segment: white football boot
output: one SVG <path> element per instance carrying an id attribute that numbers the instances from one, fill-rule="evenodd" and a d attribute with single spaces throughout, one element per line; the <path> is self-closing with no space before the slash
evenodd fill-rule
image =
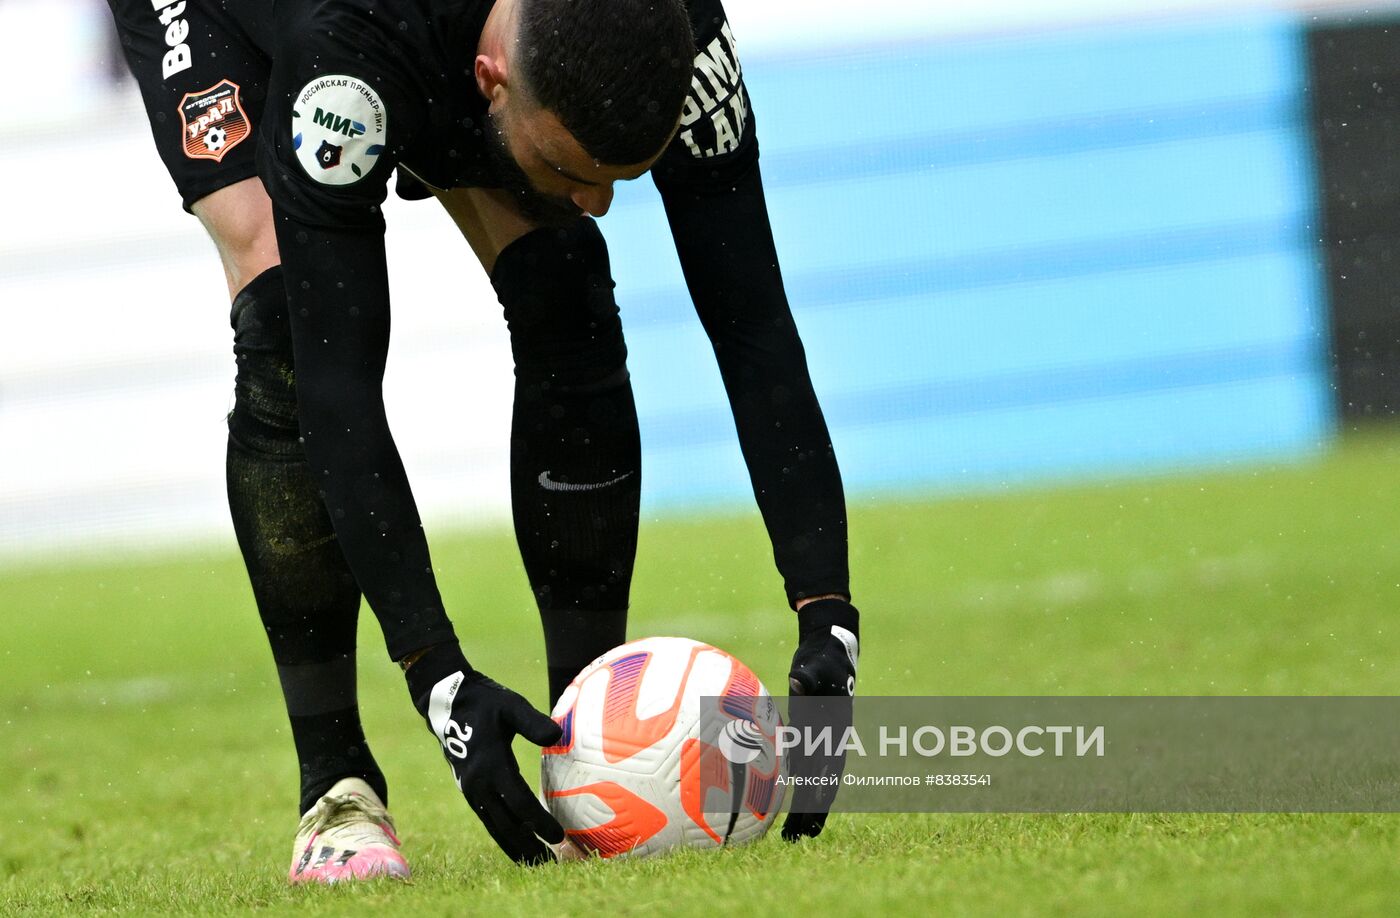
<path id="1" fill-rule="evenodd" d="M 332 786 L 302 818 L 298 827 L 288 879 L 293 884 L 316 882 L 327 884 L 379 877 L 409 878 L 410 869 L 399 850 L 399 841 L 389 814 L 374 790 L 363 779 L 344 778 Z"/>

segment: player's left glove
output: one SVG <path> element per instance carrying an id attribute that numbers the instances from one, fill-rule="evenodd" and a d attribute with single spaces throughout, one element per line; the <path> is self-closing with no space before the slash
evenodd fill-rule
<path id="1" fill-rule="evenodd" d="M 557 845 L 565 839 L 564 831 L 556 819 L 544 808 L 521 776 L 510 744 L 517 734 L 542 747 L 557 743 L 561 736 L 561 727 L 518 694 L 471 668 L 455 643 L 435 648 L 411 665 L 407 675 L 414 702 L 441 745 L 461 792 L 498 846 L 516 862 L 536 864 L 555 859 L 545 842 Z"/>
<path id="2" fill-rule="evenodd" d="M 832 726 L 836 736 L 842 736 L 850 721 L 859 651 L 859 613 L 849 602 L 838 599 L 822 599 L 807 604 L 797 613 L 799 621 L 799 645 L 794 655 L 789 676 L 790 695 L 796 697 L 829 696 L 834 700 L 819 707 L 805 707 L 802 701 L 790 701 L 789 724 L 799 729 Z M 835 795 L 837 784 L 811 783 L 798 785 L 782 830 L 783 839 L 793 841 L 820 835 Z M 810 757 L 803 763 L 802 772 L 810 776 L 839 776 L 844 766 L 844 755 Z"/>

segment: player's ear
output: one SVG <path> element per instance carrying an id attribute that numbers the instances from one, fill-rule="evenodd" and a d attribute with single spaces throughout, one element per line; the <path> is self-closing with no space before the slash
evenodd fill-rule
<path id="1" fill-rule="evenodd" d="M 494 107 L 502 103 L 508 88 L 507 70 L 503 59 L 480 53 L 474 60 L 474 74 L 480 92 Z"/>

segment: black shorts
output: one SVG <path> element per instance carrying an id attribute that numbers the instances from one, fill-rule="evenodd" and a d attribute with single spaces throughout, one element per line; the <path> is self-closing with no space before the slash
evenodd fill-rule
<path id="1" fill-rule="evenodd" d="M 127 62 L 141 90 L 157 149 L 180 193 L 186 210 L 209 193 L 256 175 L 254 131 L 262 113 L 271 61 L 227 8 L 247 0 L 168 0 L 166 7 L 154 6 L 152 0 L 109 0 Z"/>

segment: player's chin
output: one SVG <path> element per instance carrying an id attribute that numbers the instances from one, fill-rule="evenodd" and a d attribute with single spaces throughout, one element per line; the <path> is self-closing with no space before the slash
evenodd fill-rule
<path id="1" fill-rule="evenodd" d="M 539 226 L 562 227 L 571 224 L 584 215 L 583 211 L 569 199 L 558 199 L 530 191 L 521 191 L 516 193 L 516 204 L 522 216 Z"/>

